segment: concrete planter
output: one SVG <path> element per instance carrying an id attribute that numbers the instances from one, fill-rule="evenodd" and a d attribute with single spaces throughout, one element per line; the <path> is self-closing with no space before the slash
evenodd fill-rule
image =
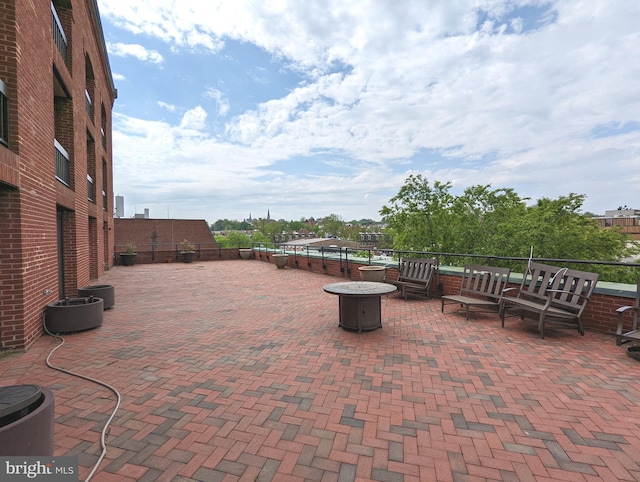
<path id="1" fill-rule="evenodd" d="M 103 299 L 103 309 L 106 310 L 111 308 L 115 303 L 115 290 L 113 285 L 93 285 L 91 286 L 87 286 L 79 289 L 78 293 L 80 297 L 94 297 Z"/>
<path id="2" fill-rule="evenodd" d="M 284 268 L 287 264 L 288 258 L 288 254 L 275 254 L 271 256 L 273 256 L 274 262 L 277 268 L 280 269 L 284 269 Z"/>
<path id="3" fill-rule="evenodd" d="M 384 282 L 386 275 L 386 268 L 382 266 L 362 266 L 358 268 L 360 273 L 360 277 L 362 281 Z"/>
<path id="4" fill-rule="evenodd" d="M 17 386 L 0 387 L 0 456 L 52 456 L 54 449 L 54 395 L 51 390 L 35 385 L 15 385 Z"/>
<path id="5" fill-rule="evenodd" d="M 248 248 L 243 248 L 239 249 L 239 254 L 241 259 L 245 259 L 246 260 L 251 259 L 253 251 L 252 249 Z"/>
<path id="6" fill-rule="evenodd" d="M 194 259 L 195 255 L 195 252 L 180 252 L 181 256 L 184 263 L 192 263 Z"/>
<path id="7" fill-rule="evenodd" d="M 70 298 L 54 302 L 47 304 L 45 316 L 45 321 L 47 329 L 52 333 L 65 333 L 81 331 L 101 326 L 103 322 L 103 316 L 104 304 L 103 299 L 94 297 L 86 298 Z"/>
<path id="8" fill-rule="evenodd" d="M 134 266 L 137 254 L 138 253 L 121 253 L 120 256 L 121 262 L 123 266 Z"/>

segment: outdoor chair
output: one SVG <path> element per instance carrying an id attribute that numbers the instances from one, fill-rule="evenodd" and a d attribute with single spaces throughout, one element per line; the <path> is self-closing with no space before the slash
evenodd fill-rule
<path id="1" fill-rule="evenodd" d="M 500 298 L 507 284 L 511 269 L 472 264 L 464 266 L 463 276 L 459 293 L 457 294 L 445 295 L 441 297 L 441 310 L 444 314 L 444 308 L 446 304 L 458 304 L 465 307 L 466 320 L 469 320 L 470 311 L 470 307 L 475 307 L 480 310 L 491 311 L 497 312 Z"/>
<path id="2" fill-rule="evenodd" d="M 506 289 L 499 303 L 499 310 L 503 328 L 505 319 L 510 313 L 523 319 L 527 317 L 537 319 L 540 335 L 544 338 L 545 323 L 550 322 L 576 328 L 580 334 L 584 335 L 581 317 L 594 290 L 598 279 L 598 274 L 551 266 L 539 263 L 531 262 L 523 278 L 522 283 L 515 296 L 508 296 L 513 289 Z"/>
<path id="3" fill-rule="evenodd" d="M 633 340 L 640 341 L 640 331 L 638 330 L 638 326 L 640 307 L 640 277 L 637 282 L 635 302 L 633 306 L 623 306 L 617 309 L 618 321 L 616 336 L 616 343 L 618 346 L 622 344 Z M 630 331 L 623 333 L 623 328 L 625 316 L 626 313 L 630 314 L 632 322 Z"/>
<path id="4" fill-rule="evenodd" d="M 397 287 L 401 296 L 406 300 L 408 295 L 414 295 L 422 297 L 430 298 L 429 290 L 434 276 L 437 272 L 438 268 L 438 260 L 435 258 L 412 258 L 404 257 L 400 260 L 398 280 L 386 280 L 386 282 L 393 284 Z"/>

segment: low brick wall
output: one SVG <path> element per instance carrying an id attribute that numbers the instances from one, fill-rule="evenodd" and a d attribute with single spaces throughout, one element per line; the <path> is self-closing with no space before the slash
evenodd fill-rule
<path id="1" fill-rule="evenodd" d="M 171 263 L 172 262 L 182 262 L 180 252 L 176 250 L 142 250 L 138 249 L 135 264 Z M 201 249 L 196 248 L 194 258 L 194 262 L 201 261 L 212 261 L 238 259 L 240 258 L 238 249 L 203 248 Z M 114 262 L 115 265 L 122 265 L 120 255 L 116 252 Z"/>

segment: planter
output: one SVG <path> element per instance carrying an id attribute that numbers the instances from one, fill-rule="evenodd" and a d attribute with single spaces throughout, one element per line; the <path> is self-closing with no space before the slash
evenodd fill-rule
<path id="1" fill-rule="evenodd" d="M 121 261 L 123 266 L 131 266 L 135 264 L 137 253 L 121 253 L 120 255 Z"/>
<path id="2" fill-rule="evenodd" d="M 94 297 L 103 299 L 103 309 L 106 310 L 111 308 L 115 303 L 115 290 L 113 285 L 93 285 L 91 286 L 87 286 L 79 289 L 77 294 L 81 297 Z"/>
<path id="3" fill-rule="evenodd" d="M 640 361 L 640 346 L 636 345 L 635 346 L 631 346 L 627 348 L 627 355 L 635 360 Z"/>
<path id="4" fill-rule="evenodd" d="M 52 456 L 54 448 L 54 395 L 49 389 L 35 385 L 16 385 L 14 386 L 0 387 L 0 455 L 5 456 Z"/>
<path id="5" fill-rule="evenodd" d="M 358 268 L 360 273 L 360 277 L 362 281 L 384 282 L 386 275 L 386 267 L 380 266 L 362 266 Z"/>
<path id="6" fill-rule="evenodd" d="M 181 256 L 184 263 L 192 263 L 194 259 L 195 253 L 196 252 L 181 252 Z"/>
<path id="7" fill-rule="evenodd" d="M 54 302 L 47 304 L 45 319 L 46 326 L 49 332 L 54 333 L 64 333 L 75 332 L 95 328 L 102 325 L 104 305 L 103 299 L 94 297 L 84 297 L 82 298 L 70 298 Z"/>
<path id="8" fill-rule="evenodd" d="M 277 268 L 280 269 L 284 269 L 284 268 L 287 264 L 288 258 L 288 254 L 275 254 L 271 256 L 273 256 L 274 262 Z"/>
<path id="9" fill-rule="evenodd" d="M 241 259 L 245 259 L 246 260 L 251 259 L 251 258 L 253 251 L 252 249 L 241 248 L 240 250 L 239 248 L 239 254 Z"/>

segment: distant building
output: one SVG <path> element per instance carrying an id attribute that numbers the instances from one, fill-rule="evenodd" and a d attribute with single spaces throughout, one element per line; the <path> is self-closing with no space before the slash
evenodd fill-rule
<path id="1" fill-rule="evenodd" d="M 111 72 L 96 0 L 65 0 L 43 1 L 4 0 L 0 4 L 0 348 L 28 349 L 42 333 L 42 315 L 47 303 L 69 296 L 76 296 L 79 288 L 100 277 L 112 263 L 113 242 L 112 150 L 111 145 L 112 107 L 117 95 Z"/>
<path id="2" fill-rule="evenodd" d="M 595 218 L 598 223 L 601 227 L 609 227 L 616 226 L 620 227 L 620 230 L 634 240 L 640 241 L 640 210 L 634 209 L 629 209 L 625 207 L 624 209 L 611 210 L 605 211 L 605 215 L 600 217 Z"/>
<path id="3" fill-rule="evenodd" d="M 186 240 L 195 247 L 198 254 L 198 259 L 214 259 L 219 248 L 209 227 L 205 220 L 161 219 L 151 219 L 143 217 L 115 219 L 114 228 L 115 232 L 114 251 L 116 258 L 116 262 L 120 262 L 118 254 L 126 250 L 127 246 L 132 245 L 136 247 L 138 262 L 143 263 L 151 263 L 164 262 L 176 260 L 183 241 Z"/>
<path id="4" fill-rule="evenodd" d="M 383 246 L 388 248 L 392 246 L 393 238 L 391 234 L 385 233 L 372 233 L 360 232 L 360 246 L 364 248 L 374 248 Z"/>

